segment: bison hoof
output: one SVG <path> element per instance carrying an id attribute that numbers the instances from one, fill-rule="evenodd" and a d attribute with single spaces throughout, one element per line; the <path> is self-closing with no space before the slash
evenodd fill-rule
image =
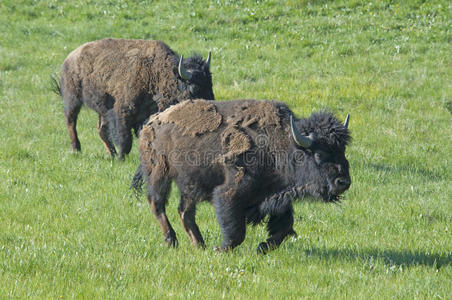
<path id="1" fill-rule="evenodd" d="M 269 250 L 269 246 L 267 242 L 263 242 L 259 244 L 257 248 L 257 253 L 260 254 L 266 254 Z"/>
<path id="2" fill-rule="evenodd" d="M 81 151 L 81 147 L 80 143 L 71 143 L 71 148 L 74 153 L 77 153 Z"/>
<path id="3" fill-rule="evenodd" d="M 226 252 L 232 249 L 229 247 L 217 246 L 216 248 L 215 246 L 213 250 L 217 252 Z"/>
<path id="4" fill-rule="evenodd" d="M 291 229 L 288 234 L 288 236 L 298 237 L 298 234 L 292 229 Z"/>
<path id="5" fill-rule="evenodd" d="M 195 246 L 195 247 L 199 249 L 203 249 L 202 250 L 206 249 L 206 245 L 203 243 L 198 243 L 193 245 Z"/>
<path id="6" fill-rule="evenodd" d="M 165 242 L 166 242 L 168 247 L 172 248 L 176 248 L 178 245 L 178 241 L 176 237 L 169 234 L 165 237 Z"/>
<path id="7" fill-rule="evenodd" d="M 106 154 L 110 155 L 111 158 L 115 158 L 117 155 L 117 153 L 114 149 L 106 152 L 108 153 Z"/>

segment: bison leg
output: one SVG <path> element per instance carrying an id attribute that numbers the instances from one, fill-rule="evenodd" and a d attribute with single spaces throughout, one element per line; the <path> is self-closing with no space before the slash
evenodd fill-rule
<path id="1" fill-rule="evenodd" d="M 217 219 L 221 229 L 223 237 L 223 241 L 221 246 L 216 250 L 223 251 L 230 250 L 241 244 L 245 238 L 246 230 L 246 211 L 244 207 L 246 203 L 246 198 L 251 190 L 252 177 L 244 174 L 242 169 L 231 168 L 227 171 L 226 182 L 214 190 L 213 197 L 213 204 L 215 208 Z"/>
<path id="2" fill-rule="evenodd" d="M 161 184 L 159 189 L 151 190 L 148 194 L 148 201 L 155 216 L 161 228 L 165 241 L 169 247 L 176 247 L 178 243 L 177 239 L 176 234 L 169 221 L 167 217 L 165 208 L 170 187 L 170 183 L 168 182 Z"/>
<path id="3" fill-rule="evenodd" d="M 223 236 L 223 240 L 221 246 L 215 249 L 221 251 L 226 251 L 231 250 L 242 243 L 244 240 L 246 232 L 246 220 L 245 216 L 241 210 L 236 208 L 229 203 L 224 202 L 219 199 L 214 202 L 214 204 L 218 222 Z"/>
<path id="4" fill-rule="evenodd" d="M 203 238 L 197 225 L 195 219 L 195 212 L 196 212 L 195 208 L 196 202 L 192 200 L 188 200 L 186 197 L 181 197 L 181 201 L 178 210 L 183 226 L 193 245 L 196 246 L 204 247 L 205 245 Z"/>
<path id="5" fill-rule="evenodd" d="M 80 111 L 81 105 L 82 107 L 82 102 L 75 98 L 71 98 L 65 97 L 64 100 L 65 107 L 64 111 L 65 111 L 66 126 L 67 126 L 71 142 L 71 147 L 74 152 L 81 150 L 81 146 L 78 137 L 76 129 L 77 118 Z"/>
<path id="6" fill-rule="evenodd" d="M 132 145 L 132 138 L 131 127 L 126 124 L 128 123 L 124 120 L 121 120 L 118 125 L 118 132 L 119 146 L 118 144 L 119 152 L 119 158 L 120 160 L 124 159 L 124 156 L 130 153 Z"/>
<path id="7" fill-rule="evenodd" d="M 266 241 L 267 242 L 260 243 L 257 249 L 258 252 L 264 254 L 270 250 L 278 247 L 288 235 L 297 235 L 293 229 L 293 213 L 291 204 L 284 213 L 276 215 L 270 215 L 270 217 L 267 226 L 267 230 L 270 236 Z"/>
<path id="8" fill-rule="evenodd" d="M 105 118 L 104 118 L 99 114 L 98 122 L 97 126 L 98 132 L 101 138 L 107 152 L 112 157 L 116 155 L 116 151 L 113 143 L 110 139 L 109 134 L 109 130 L 108 123 Z"/>

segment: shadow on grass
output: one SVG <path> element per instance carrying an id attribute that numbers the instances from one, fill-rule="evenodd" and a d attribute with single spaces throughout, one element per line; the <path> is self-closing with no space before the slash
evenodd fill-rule
<path id="1" fill-rule="evenodd" d="M 452 266 L 452 257 L 451 253 L 443 254 L 427 253 L 414 250 L 392 250 L 370 249 L 357 250 L 347 249 L 328 249 L 315 248 L 304 250 L 304 253 L 308 256 L 314 256 L 322 259 L 345 260 L 353 260 L 360 259 L 364 261 L 378 260 L 382 260 L 385 264 L 405 267 L 422 266 L 429 266 L 438 269 L 445 266 Z"/>
<path id="2" fill-rule="evenodd" d="M 417 166 L 389 166 L 382 164 L 370 163 L 365 167 L 369 167 L 377 171 L 389 173 L 394 174 L 410 174 L 419 176 L 423 178 L 433 179 L 434 180 L 438 180 L 445 179 L 444 176 L 436 172 L 431 171 Z"/>

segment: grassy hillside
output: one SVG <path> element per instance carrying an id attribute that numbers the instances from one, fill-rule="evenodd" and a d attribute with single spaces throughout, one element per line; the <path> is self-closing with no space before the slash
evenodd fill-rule
<path id="1" fill-rule="evenodd" d="M 452 163 L 452 85 L 452 7 L 449 1 L 248 1 L 228 0 L 206 1 L 109 1 L 2 0 L 0 8 L 0 298 L 173 298 L 228 299 L 313 298 L 449 298 L 452 294 Z M 109 159 L 97 134 L 97 116 L 92 110 L 82 110 L 77 124 L 83 153 L 71 154 L 61 99 L 50 91 L 49 75 L 59 73 L 61 64 L 68 53 L 81 44 L 105 37 L 155 39 L 163 40 L 179 53 L 187 55 L 195 51 L 205 55 L 211 50 L 215 98 L 227 100 L 238 98 L 276 99 L 286 102 L 300 118 L 314 111 L 327 108 L 341 118 L 350 113 L 353 142 L 347 151 L 353 183 L 341 205 L 327 205 L 314 201 L 300 201 L 295 206 L 295 229 L 300 236 L 288 240 L 278 249 L 265 256 L 256 255 L 256 246 L 266 238 L 265 226 L 249 227 L 245 242 L 231 253 L 221 254 L 211 251 L 222 239 L 212 206 L 206 204 L 199 205 L 197 220 L 208 246 L 207 250 L 192 249 L 177 216 L 178 190 L 173 188 L 168 212 L 179 238 L 180 248 L 167 250 L 157 224 L 144 197 L 136 198 L 127 188 L 138 161 L 136 142 L 130 156 L 123 162 Z"/>

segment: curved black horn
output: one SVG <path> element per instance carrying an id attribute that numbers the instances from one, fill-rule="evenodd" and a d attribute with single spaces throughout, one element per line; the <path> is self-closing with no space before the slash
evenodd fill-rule
<path id="1" fill-rule="evenodd" d="M 344 127 L 347 128 L 348 128 L 349 120 L 350 115 L 348 113 L 347 115 L 344 123 Z"/>
<path id="2" fill-rule="evenodd" d="M 300 146 L 307 149 L 311 146 L 313 141 L 311 137 L 307 137 L 301 134 L 296 128 L 293 119 L 292 114 L 290 117 L 291 129 L 291 131 L 294 141 Z"/>
<path id="3" fill-rule="evenodd" d="M 185 80 L 190 80 L 192 76 L 192 74 L 190 72 L 186 71 L 183 65 L 183 55 L 181 55 L 180 58 L 178 69 L 179 74 L 182 79 Z"/>
<path id="4" fill-rule="evenodd" d="M 207 58 L 205 62 L 205 64 L 208 65 L 206 66 L 210 68 L 211 55 L 211 51 L 210 50 Z"/>

